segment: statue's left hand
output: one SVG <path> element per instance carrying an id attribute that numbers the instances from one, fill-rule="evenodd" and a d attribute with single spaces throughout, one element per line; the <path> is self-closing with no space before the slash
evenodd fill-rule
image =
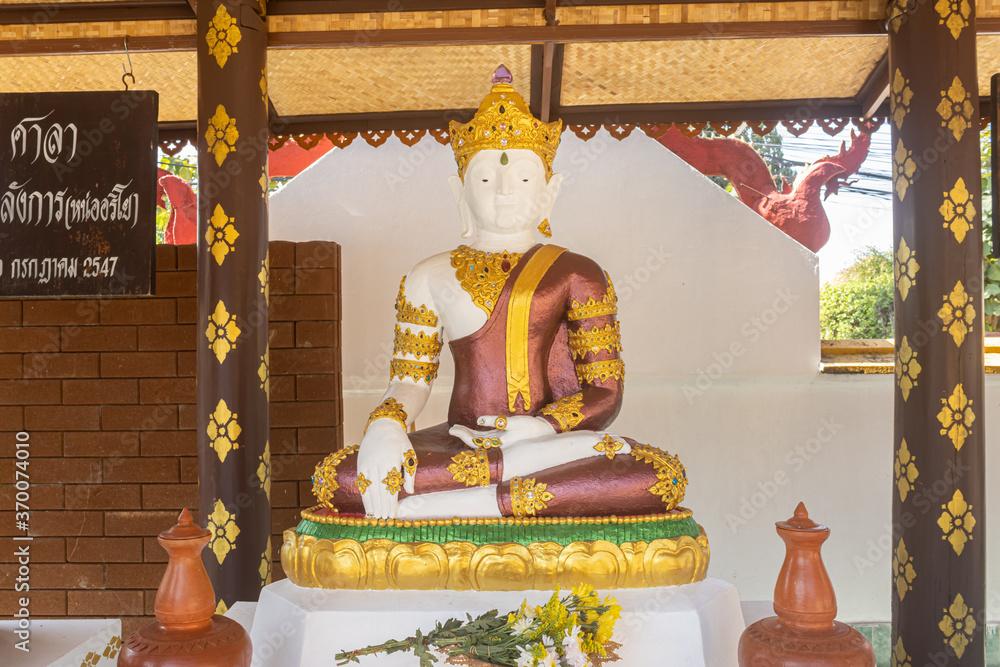
<path id="1" fill-rule="evenodd" d="M 506 428 L 502 430 L 494 428 L 486 431 L 472 429 L 462 425 L 452 426 L 449 430 L 449 434 L 460 439 L 469 447 L 475 449 L 483 446 L 484 442 L 499 442 L 501 448 L 537 438 L 546 438 L 555 435 L 556 431 L 545 418 L 521 415 L 508 417 Z M 478 424 L 484 426 L 495 426 L 498 417 L 494 415 L 483 415 L 476 420 Z"/>

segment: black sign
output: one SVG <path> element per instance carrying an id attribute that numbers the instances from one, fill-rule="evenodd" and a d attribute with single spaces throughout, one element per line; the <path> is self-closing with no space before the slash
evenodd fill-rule
<path id="1" fill-rule="evenodd" d="M 151 294 L 153 289 L 155 234 L 155 195 L 158 95 L 151 91 L 108 92 L 0 94 L 0 296 Z"/>

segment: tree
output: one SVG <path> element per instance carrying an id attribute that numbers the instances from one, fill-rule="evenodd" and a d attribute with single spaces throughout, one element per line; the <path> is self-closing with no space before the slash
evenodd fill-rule
<path id="1" fill-rule="evenodd" d="M 869 247 L 858 254 L 855 262 L 840 273 L 835 281 L 823 286 L 820 296 L 820 320 L 823 339 L 891 338 L 893 334 L 893 264 L 891 251 Z"/>

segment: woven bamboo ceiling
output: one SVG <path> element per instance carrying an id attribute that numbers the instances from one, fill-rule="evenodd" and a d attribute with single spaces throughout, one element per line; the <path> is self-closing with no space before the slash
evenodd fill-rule
<path id="1" fill-rule="evenodd" d="M 580 124 L 858 117 L 876 114 L 883 105 L 888 87 L 885 0 L 791 0 L 749 3 L 717 0 L 699 3 L 627 4 L 613 0 L 345 0 L 269 0 L 268 87 L 275 117 L 300 130 L 440 128 L 445 118 L 475 107 L 487 88 L 489 74 L 500 61 L 508 65 L 536 112 Z M 49 0 L 0 0 L 0 91 L 83 90 L 120 90 L 126 35 L 137 87 L 158 90 L 163 127 L 190 127 L 196 115 L 195 49 L 205 43 L 196 33 L 192 0 Z M 980 94 L 988 95 L 990 74 L 1000 70 L 1000 0 L 978 1 Z"/>

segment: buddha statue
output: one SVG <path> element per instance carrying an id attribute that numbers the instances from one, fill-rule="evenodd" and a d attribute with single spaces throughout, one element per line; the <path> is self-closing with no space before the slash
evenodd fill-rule
<path id="1" fill-rule="evenodd" d="M 688 511 L 678 507 L 688 485 L 685 471 L 678 457 L 610 430 L 622 402 L 625 377 L 615 291 L 610 277 L 595 260 L 541 240 L 551 234 L 548 218 L 563 180 L 551 170 L 563 124 L 535 119 L 503 65 L 493 75 L 492 88 L 469 123 L 450 122 L 450 139 L 459 170 L 450 178 L 462 225 L 463 245 L 418 262 L 401 280 L 395 303 L 394 348 L 387 391 L 370 416 L 361 442 L 332 453 L 317 466 L 312 486 L 319 505 L 303 513 L 303 524 L 286 534 L 281 558 L 292 580 L 309 586 L 360 587 L 524 588 L 545 583 L 527 572 L 544 566 L 494 570 L 492 575 L 470 572 L 474 549 L 549 544 L 549 557 L 574 544 L 610 543 L 621 556 L 614 585 L 647 585 L 693 581 L 705 576 L 708 542 Z M 446 340 L 454 361 L 455 375 L 447 422 L 418 430 L 411 428 L 428 400 Z M 390 580 L 407 576 L 385 559 L 402 543 L 417 551 L 440 546 L 443 574 L 403 582 Z M 657 564 L 630 566 L 627 559 L 652 559 L 645 550 L 659 539 L 670 574 L 652 576 Z M 576 584 L 588 567 L 571 576 L 549 573 Z M 320 566 L 324 549 L 335 556 Z M 310 541 L 327 539 L 325 548 Z"/>

